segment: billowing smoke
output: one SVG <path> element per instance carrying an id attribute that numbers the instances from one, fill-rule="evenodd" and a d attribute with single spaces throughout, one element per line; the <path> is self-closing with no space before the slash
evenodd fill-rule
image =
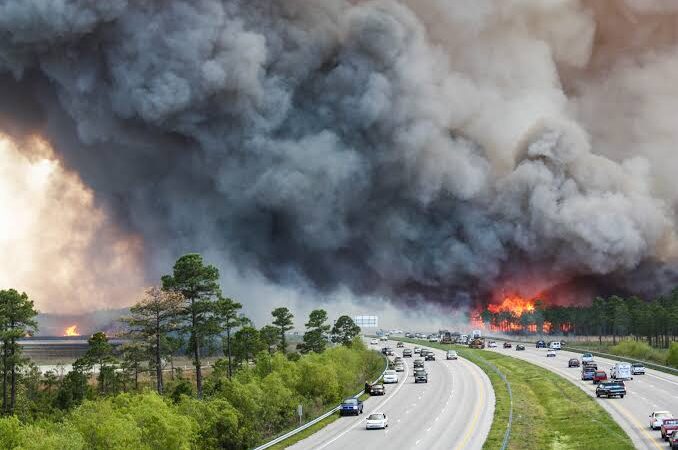
<path id="1" fill-rule="evenodd" d="M 535 292 L 590 279 L 586 284 L 657 293 L 675 283 L 675 188 L 678 98 L 678 8 L 663 0 L 464 0 L 279 0 L 64 0 L 0 0 L 0 128 L 16 137 L 36 132 L 50 141 L 68 168 L 75 170 L 125 232 L 143 235 L 148 279 L 153 279 L 184 251 L 203 251 L 235 280 L 255 279 L 319 296 L 339 292 L 390 299 L 410 306 L 423 299 L 452 307 L 483 302 L 500 288 Z"/>

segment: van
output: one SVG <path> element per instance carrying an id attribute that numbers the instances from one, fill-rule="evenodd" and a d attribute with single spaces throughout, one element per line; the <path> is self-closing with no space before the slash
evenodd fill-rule
<path id="1" fill-rule="evenodd" d="M 611 371 L 611 378 L 614 380 L 625 380 L 632 379 L 631 368 L 631 364 L 622 362 L 623 363 L 616 363 L 613 367 Z"/>
<path id="2" fill-rule="evenodd" d="M 558 341 L 552 341 L 554 342 L 550 342 L 549 347 L 552 350 L 561 350 L 561 343 Z"/>

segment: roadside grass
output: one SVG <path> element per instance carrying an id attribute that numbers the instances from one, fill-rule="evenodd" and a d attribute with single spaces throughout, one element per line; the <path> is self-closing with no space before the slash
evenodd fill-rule
<path id="1" fill-rule="evenodd" d="M 513 394 L 513 420 L 508 448 L 514 450 L 569 449 L 603 450 L 634 449 L 633 444 L 624 431 L 596 401 L 567 379 L 533 364 L 494 352 L 469 348 L 464 346 L 430 343 L 409 339 L 400 340 L 444 350 L 453 349 L 462 357 L 476 364 L 488 375 L 495 391 L 496 402 L 492 427 L 483 448 L 495 450 L 501 447 L 509 416 L 509 398 L 505 383 L 483 360 L 495 365 L 508 378 Z"/>
<path id="2" fill-rule="evenodd" d="M 304 430 L 295 435 L 292 436 L 282 442 L 268 448 L 272 450 L 282 450 L 287 448 L 295 444 L 300 441 L 309 437 L 318 431 L 340 418 L 339 412 L 338 411 L 323 420 Z"/>

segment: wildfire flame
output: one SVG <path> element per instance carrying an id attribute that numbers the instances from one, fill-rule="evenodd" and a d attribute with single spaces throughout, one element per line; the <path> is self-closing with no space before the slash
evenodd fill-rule
<path id="1" fill-rule="evenodd" d="M 64 330 L 64 336 L 78 336 L 80 335 L 77 329 L 77 325 L 71 325 Z"/>
<path id="2" fill-rule="evenodd" d="M 521 316 L 524 313 L 534 312 L 534 300 L 529 300 L 519 296 L 506 296 L 501 304 L 492 304 L 488 306 L 488 310 L 493 313 L 505 312 L 509 312 L 517 316 Z"/>

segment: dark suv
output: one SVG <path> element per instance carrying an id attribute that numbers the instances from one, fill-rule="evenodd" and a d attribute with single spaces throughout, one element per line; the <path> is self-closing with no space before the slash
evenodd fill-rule
<path id="1" fill-rule="evenodd" d="M 415 369 L 420 368 L 424 369 L 424 360 L 420 359 L 415 359 L 413 364 Z"/>
<path id="2" fill-rule="evenodd" d="M 538 340 L 536 344 L 536 348 L 546 348 L 546 344 L 545 341 L 541 340 Z"/>
<path id="3" fill-rule="evenodd" d="M 618 396 L 621 398 L 624 398 L 626 391 L 625 386 L 623 381 L 615 381 L 611 382 L 602 382 L 597 386 L 596 391 L 596 396 L 601 397 L 603 396 L 608 398 Z"/>
<path id="4" fill-rule="evenodd" d="M 348 398 L 341 403 L 340 410 L 340 415 L 357 415 L 362 414 L 363 410 L 363 403 L 360 399 L 356 398 Z"/>
<path id="5" fill-rule="evenodd" d="M 428 375 L 426 371 L 422 369 L 419 369 L 414 372 L 415 383 L 421 383 L 419 382 L 427 383 L 428 381 Z"/>
<path id="6" fill-rule="evenodd" d="M 425 361 L 434 361 L 435 359 L 435 354 L 431 351 L 429 351 L 425 356 Z"/>

